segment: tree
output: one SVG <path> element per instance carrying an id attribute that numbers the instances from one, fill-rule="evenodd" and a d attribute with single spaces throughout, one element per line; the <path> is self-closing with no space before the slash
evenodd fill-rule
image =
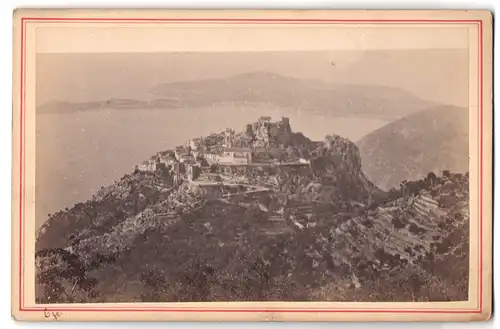
<path id="1" fill-rule="evenodd" d="M 217 164 L 213 164 L 211 165 L 210 166 L 210 172 L 212 173 L 216 173 L 218 168 Z"/>
<path id="2" fill-rule="evenodd" d="M 140 279 L 143 284 L 149 291 L 141 294 L 141 300 L 144 302 L 158 302 L 162 300 L 162 296 L 166 293 L 167 288 L 167 284 L 165 276 L 163 275 L 163 271 L 155 268 L 151 268 L 151 269 L 143 271 L 140 275 Z"/>
<path id="3" fill-rule="evenodd" d="M 190 262 L 189 262 L 185 272 L 181 274 L 178 280 L 181 284 L 181 288 L 179 292 L 183 300 L 188 301 L 209 301 L 211 289 L 216 282 L 214 275 L 215 273 L 214 269 L 209 265 L 204 264 L 201 260 L 195 260 Z"/>
<path id="4" fill-rule="evenodd" d="M 69 251 L 57 248 L 58 249 L 43 249 L 37 252 L 35 256 L 36 266 L 36 275 L 37 283 L 43 287 L 44 295 L 40 300 L 44 303 L 84 302 L 97 298 L 97 294 L 94 288 L 97 283 L 96 279 L 87 275 L 87 269 L 77 256 Z"/>
<path id="5" fill-rule="evenodd" d="M 429 172 L 426 177 L 425 179 L 427 184 L 428 184 L 428 187 L 430 187 L 434 186 L 437 182 L 438 179 L 435 173 L 433 172 Z"/>
<path id="6" fill-rule="evenodd" d="M 408 181 L 407 180 L 403 180 L 400 184 L 400 188 L 402 192 L 402 196 L 405 197 L 409 196 L 408 195 L 407 190 L 408 185 Z"/>

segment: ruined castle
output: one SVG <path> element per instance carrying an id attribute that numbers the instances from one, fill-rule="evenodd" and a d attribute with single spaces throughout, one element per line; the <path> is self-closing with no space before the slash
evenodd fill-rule
<path id="1" fill-rule="evenodd" d="M 272 146 L 273 139 L 277 136 L 282 135 L 288 135 L 292 133 L 289 118 L 284 117 L 279 121 L 275 122 L 271 122 L 271 117 L 267 116 L 264 116 L 259 118 L 257 122 L 250 124 L 246 125 L 244 132 L 252 141 L 252 147 L 265 147 L 267 148 Z"/>

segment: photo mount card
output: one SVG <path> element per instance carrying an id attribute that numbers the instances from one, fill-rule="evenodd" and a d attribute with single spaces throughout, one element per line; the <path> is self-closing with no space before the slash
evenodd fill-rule
<path id="1" fill-rule="evenodd" d="M 21 9 L 14 11 L 12 201 L 12 318 L 23 321 L 486 321 L 492 310 L 492 14 L 482 10 L 272 10 L 147 10 Z"/>

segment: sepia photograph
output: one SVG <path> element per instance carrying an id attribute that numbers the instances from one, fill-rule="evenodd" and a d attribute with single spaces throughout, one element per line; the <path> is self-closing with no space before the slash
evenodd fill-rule
<path id="1" fill-rule="evenodd" d="M 213 319 L 242 316 L 254 320 L 382 320 L 401 319 L 486 320 L 491 311 L 491 16 L 487 12 L 364 12 L 304 11 L 262 12 L 82 11 L 27 10 L 16 13 L 15 70 L 14 143 L 13 244 L 18 251 L 13 256 L 13 312 L 23 319 L 41 320 L 88 319 L 96 315 L 110 319 L 153 316 L 166 321 L 214 311 Z"/>

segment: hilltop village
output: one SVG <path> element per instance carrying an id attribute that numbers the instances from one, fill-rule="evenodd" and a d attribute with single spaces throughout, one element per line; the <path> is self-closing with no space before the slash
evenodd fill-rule
<path id="1" fill-rule="evenodd" d="M 231 129 L 187 141 L 184 145 L 158 153 L 113 184 L 101 188 L 92 199 L 51 215 L 37 233 L 37 300 L 48 303 L 63 302 L 112 302 L 284 300 L 393 301 L 468 300 L 468 272 L 469 175 L 445 171 L 439 176 L 431 172 L 417 181 L 402 181 L 399 189 L 383 192 L 363 174 L 358 146 L 339 135 L 329 135 L 322 141 L 313 141 L 299 132 L 293 132 L 287 117 L 273 123 L 270 117 L 262 117 L 237 132 Z"/>
<path id="2" fill-rule="evenodd" d="M 338 136 L 327 136 L 323 142 L 313 142 L 301 134 L 292 132 L 289 119 L 284 117 L 274 123 L 270 117 L 266 116 L 246 125 L 240 133 L 228 128 L 221 132 L 187 141 L 185 145 L 161 152 L 136 167 L 135 172 L 161 178 L 154 185 L 168 191 L 184 186 L 183 198 L 178 198 L 174 206 L 165 212 L 166 219 L 173 219 L 184 213 L 192 211 L 194 204 L 200 204 L 197 198 L 190 199 L 187 195 L 203 195 L 207 198 L 249 209 L 256 207 L 256 211 L 265 213 L 276 227 L 264 233 L 284 232 L 285 222 L 300 230 L 314 227 L 325 217 L 337 218 L 342 224 L 336 229 L 336 233 L 351 236 L 349 232 L 363 225 L 355 215 L 362 213 L 369 215 L 370 221 L 380 224 L 372 230 L 381 234 L 392 226 L 407 226 L 407 232 L 400 234 L 391 232 L 392 249 L 388 246 L 385 238 L 380 240 L 378 247 L 390 248 L 390 252 L 410 261 L 412 257 L 406 250 L 409 246 L 422 245 L 422 250 L 416 251 L 413 256 L 429 251 L 433 237 L 440 234 L 435 219 L 445 217 L 450 207 L 455 207 L 458 201 L 468 197 L 455 187 L 462 179 L 460 175 L 456 178 L 446 175 L 441 178 L 441 185 L 433 181 L 438 179 L 431 176 L 416 182 L 403 182 L 402 189 L 392 196 L 382 192 L 365 178 L 361 170 L 361 163 L 357 149 L 353 144 Z M 409 211 L 420 217 L 420 221 L 401 220 L 402 214 Z M 413 241 L 408 240 L 407 234 L 422 234 L 421 231 L 430 235 Z M 426 189 L 430 184 L 439 189 L 439 196 Z M 392 198 L 383 211 L 377 206 Z M 347 259 L 337 259 L 337 265 L 348 262 Z M 165 177 L 172 178 L 165 186 Z"/>
<path id="3" fill-rule="evenodd" d="M 258 168 L 274 166 L 280 166 L 285 167 L 289 166 L 308 167 L 311 161 L 306 156 L 302 157 L 289 147 L 294 136 L 291 129 L 289 118 L 283 117 L 280 121 L 272 122 L 270 117 L 266 116 L 259 118 L 257 122 L 245 126 L 242 132 L 237 132 L 230 128 L 220 133 L 214 133 L 206 137 L 200 137 L 187 141 L 185 145 L 179 146 L 174 149 L 160 152 L 148 160 L 136 166 L 135 171 L 154 172 L 159 169 L 167 169 L 174 173 L 174 178 L 177 183 L 185 179 L 200 184 L 214 182 L 222 177 L 208 174 L 217 172 L 232 173 L 239 171 L 247 172 L 250 167 Z"/>

